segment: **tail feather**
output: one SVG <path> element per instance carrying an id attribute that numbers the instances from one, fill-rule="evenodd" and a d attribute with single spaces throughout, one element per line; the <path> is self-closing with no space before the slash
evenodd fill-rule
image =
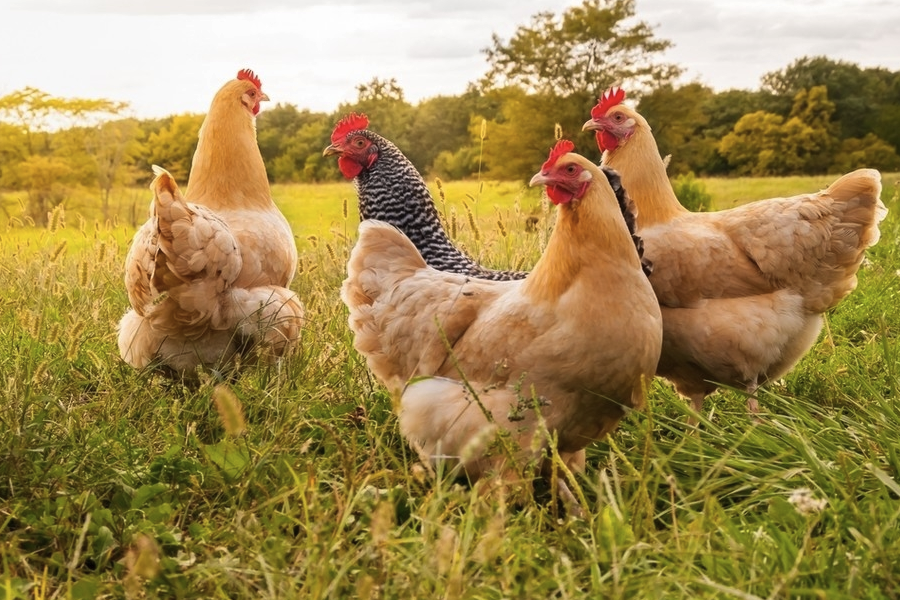
<path id="1" fill-rule="evenodd" d="M 402 369 L 393 358 L 391 348 L 384 347 L 387 342 L 374 305 L 383 294 L 391 293 L 400 282 L 426 266 L 424 259 L 409 239 L 395 227 L 380 221 L 367 220 L 360 223 L 358 240 L 351 253 L 347 267 L 348 274 L 341 288 L 341 297 L 349 310 L 349 325 L 354 334 L 354 346 L 365 356 L 372 371 L 392 390 L 398 390 L 412 373 L 401 373 Z"/>
<path id="2" fill-rule="evenodd" d="M 151 281 L 156 293 L 168 295 L 149 315 L 154 328 L 164 333 L 197 340 L 211 330 L 225 330 L 235 326 L 235 319 L 228 314 L 232 284 L 239 274 L 243 264 L 237 244 L 226 223 L 208 208 L 187 203 L 170 173 L 154 164 L 153 171 L 156 175 L 151 185 L 154 195 L 153 209 L 157 225 L 157 249 Z"/>
<path id="3" fill-rule="evenodd" d="M 352 312 L 358 305 L 371 304 L 385 291 L 393 289 L 399 281 L 408 277 L 418 270 L 426 267 L 426 263 L 412 242 L 397 228 L 384 222 L 368 220 L 360 223 L 358 241 L 354 247 L 347 265 L 348 276 L 342 289 L 342 297 Z"/>
<path id="4" fill-rule="evenodd" d="M 828 268 L 818 269 L 814 287 L 805 293 L 807 309 L 817 312 L 822 312 L 834 306 L 857 286 L 857 272 L 864 256 L 865 250 L 878 242 L 880 238 L 879 224 L 886 216 L 888 211 L 880 197 L 882 189 L 880 172 L 873 169 L 859 169 L 841 177 L 820 194 L 832 198 L 832 209 L 837 221 L 833 227 L 823 261 Z"/>

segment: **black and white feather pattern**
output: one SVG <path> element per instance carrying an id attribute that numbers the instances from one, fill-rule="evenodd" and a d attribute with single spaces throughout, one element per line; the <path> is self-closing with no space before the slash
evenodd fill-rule
<path id="1" fill-rule="evenodd" d="M 524 278 L 529 272 L 486 269 L 452 244 L 441 223 L 433 199 L 422 177 L 412 163 L 392 142 L 369 130 L 355 132 L 364 136 L 377 147 L 378 157 L 371 166 L 362 170 L 354 180 L 358 195 L 360 219 L 374 219 L 386 222 L 400 229 L 417 248 L 428 265 L 438 270 L 463 274 L 475 278 L 491 280 L 511 280 Z M 643 271 L 649 275 L 651 268 L 650 262 L 643 258 L 643 243 L 636 233 L 636 208 L 622 186 L 620 176 L 611 168 L 601 167 L 614 191 L 642 262 Z"/>
<path id="2" fill-rule="evenodd" d="M 422 177 L 405 155 L 391 142 L 370 130 L 358 131 L 378 148 L 378 157 L 372 165 L 361 172 L 354 180 L 358 193 L 360 218 L 381 220 L 397 227 L 410 239 L 422 255 L 427 264 L 437 270 L 463 274 L 475 278 L 493 280 L 511 280 L 524 278 L 528 272 L 495 270 L 483 267 L 466 255 L 451 242 L 441 223 L 432 197 Z"/>

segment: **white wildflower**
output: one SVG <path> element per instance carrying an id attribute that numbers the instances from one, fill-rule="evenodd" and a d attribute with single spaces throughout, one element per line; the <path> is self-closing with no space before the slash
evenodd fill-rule
<path id="1" fill-rule="evenodd" d="M 827 504 L 827 499 L 818 499 L 814 498 L 810 489 L 806 488 L 800 488 L 793 491 L 788 498 L 788 502 L 794 506 L 798 513 L 805 515 L 811 515 L 822 511 Z"/>
<path id="2" fill-rule="evenodd" d="M 773 540 L 761 525 L 758 529 L 751 534 L 753 538 L 756 542 L 770 542 Z"/>

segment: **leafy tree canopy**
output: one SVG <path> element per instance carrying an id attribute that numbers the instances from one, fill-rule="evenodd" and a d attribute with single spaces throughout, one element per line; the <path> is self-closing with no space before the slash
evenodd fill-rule
<path id="1" fill-rule="evenodd" d="M 581 4 L 567 9 L 559 16 L 549 12 L 542 12 L 533 16 L 530 24 L 518 28 L 508 42 L 494 34 L 491 46 L 484 50 L 490 67 L 482 84 L 487 87 L 519 86 L 527 91 L 565 97 L 575 94 L 587 94 L 595 99 L 606 89 L 614 85 L 621 85 L 637 90 L 649 89 L 672 80 L 683 71 L 678 65 L 656 62 L 655 57 L 671 46 L 671 42 L 656 38 L 650 25 L 642 21 L 634 22 L 635 0 L 584 0 Z"/>

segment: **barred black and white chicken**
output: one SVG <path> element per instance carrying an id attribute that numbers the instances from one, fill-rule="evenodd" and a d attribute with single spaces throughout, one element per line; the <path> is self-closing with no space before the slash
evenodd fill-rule
<path id="1" fill-rule="evenodd" d="M 406 235 L 419 251 L 428 265 L 441 271 L 463 274 L 474 278 L 492 280 L 512 280 L 524 278 L 529 272 L 489 269 L 479 264 L 454 245 L 441 224 L 433 199 L 422 176 L 408 158 L 391 141 L 368 129 L 369 121 L 364 114 L 351 113 L 337 123 L 332 133 L 330 145 L 325 148 L 323 155 L 337 155 L 339 168 L 346 178 L 353 180 L 358 194 L 360 220 L 372 219 L 386 222 L 396 227 Z M 617 173 L 613 169 L 602 168 L 615 194 L 639 254 L 642 255 L 642 243 L 635 233 L 635 208 L 623 187 Z M 641 257 L 645 273 L 650 274 L 650 263 Z"/>

